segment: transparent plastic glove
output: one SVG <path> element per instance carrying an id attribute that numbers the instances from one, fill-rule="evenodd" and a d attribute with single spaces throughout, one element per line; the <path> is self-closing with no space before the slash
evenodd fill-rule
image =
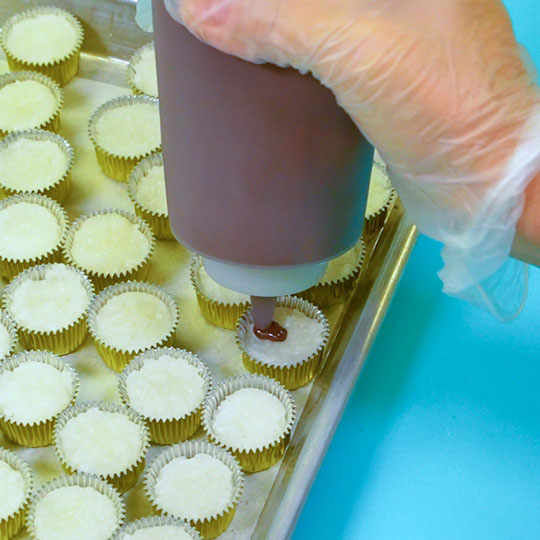
<path id="1" fill-rule="evenodd" d="M 521 307 L 526 287 L 524 265 L 508 258 L 528 183 L 540 169 L 540 119 L 539 94 L 522 60 L 506 10 L 499 0 L 164 0 L 169 13 L 202 40 L 226 52 L 254 62 L 269 62 L 311 73 L 334 92 L 339 104 L 348 112 L 363 133 L 380 152 L 407 211 L 423 233 L 444 243 L 442 255 L 445 265 L 440 274 L 445 292 L 471 300 L 502 319 L 512 317 Z"/>

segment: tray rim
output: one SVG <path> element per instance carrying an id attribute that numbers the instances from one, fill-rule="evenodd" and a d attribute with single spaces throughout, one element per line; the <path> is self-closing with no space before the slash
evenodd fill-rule
<path id="1" fill-rule="evenodd" d="M 382 263 L 381 269 L 373 282 L 367 298 L 363 302 L 361 288 L 357 286 L 343 313 L 351 315 L 348 321 L 344 321 L 328 353 L 324 367 L 315 379 L 280 467 L 257 523 L 252 540 L 286 540 L 291 537 L 308 495 L 358 378 L 365 364 L 369 350 L 385 315 L 418 236 L 418 228 L 407 218 L 399 202 L 393 209 L 386 225 L 376 243 L 368 265 L 373 273 L 377 262 Z M 319 422 L 306 422 L 306 416 L 316 416 Z M 325 384 L 325 377 L 332 377 L 331 384 Z M 381 291 L 380 302 L 375 299 L 377 291 Z M 294 464 L 289 478 L 283 478 Z M 292 452 L 299 448 L 301 452 L 295 457 Z M 329 418 L 328 410 L 334 411 Z M 286 481 L 285 489 L 279 491 Z M 296 463 L 290 463 L 296 457 Z"/>

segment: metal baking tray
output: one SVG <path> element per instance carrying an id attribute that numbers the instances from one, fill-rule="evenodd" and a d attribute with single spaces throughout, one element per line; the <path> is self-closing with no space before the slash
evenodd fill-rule
<path id="1" fill-rule="evenodd" d="M 229 529 L 220 537 L 224 540 L 285 540 L 291 536 L 303 505 L 391 299 L 417 237 L 416 227 L 405 217 L 399 199 L 395 204 L 384 227 L 377 235 L 367 238 L 368 267 L 348 301 L 326 311 L 332 330 L 323 368 L 311 384 L 293 393 L 298 404 L 299 418 L 284 459 L 268 471 L 246 477 L 246 494 Z M 38 5 L 51 4 L 67 9 L 79 17 L 86 29 L 79 78 L 89 82 L 69 91 L 71 100 L 83 100 L 108 84 L 127 95 L 126 63 L 136 49 L 152 39 L 151 35 L 140 30 L 135 22 L 135 0 L 0 0 L 0 23 L 15 12 Z M 97 196 L 91 187 L 83 187 L 83 181 L 97 178 L 101 174 L 86 140 L 86 115 L 72 114 L 61 132 L 75 146 L 76 162 L 74 185 L 80 184 L 65 206 L 72 219 L 86 211 L 109 206 L 131 208 L 123 185 L 103 177 L 99 180 L 104 191 Z M 116 400 L 115 375 L 103 367 L 89 337 L 82 349 L 65 358 L 78 369 L 82 379 L 81 392 L 83 399 Z M 160 242 L 149 278 L 178 295 L 179 289 L 189 286 L 186 277 L 189 254 L 177 244 Z M 38 484 L 61 473 L 52 449 L 23 449 L 10 443 L 0 433 L 0 443 L 16 451 L 37 470 Z M 149 513 L 139 485 L 126 495 L 128 519 L 132 520 Z M 240 361 L 210 361 L 215 381 L 241 371 Z M 176 343 L 199 352 L 200 341 L 197 336 L 188 339 L 184 336 Z M 204 333 L 233 343 L 233 339 L 221 330 L 205 328 Z M 82 145 L 80 161 L 85 162 L 77 168 L 78 145 Z M 160 447 L 151 449 L 148 461 L 159 451 Z M 171 270 L 170 260 L 178 261 L 178 269 Z M 193 300 L 185 309 L 197 309 Z M 196 325 L 206 325 L 202 318 Z M 28 538 L 26 532 L 18 538 Z"/>

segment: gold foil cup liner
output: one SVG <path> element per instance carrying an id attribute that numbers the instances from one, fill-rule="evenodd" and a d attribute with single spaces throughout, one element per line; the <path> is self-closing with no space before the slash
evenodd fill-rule
<path id="1" fill-rule="evenodd" d="M 361 239 L 354 249 L 356 249 L 358 254 L 358 262 L 350 273 L 337 279 L 326 281 L 321 280 L 317 285 L 295 295 L 304 299 L 321 308 L 325 308 L 344 301 L 353 290 L 358 279 L 361 275 L 364 269 L 366 251 L 365 242 Z"/>
<path id="2" fill-rule="evenodd" d="M 395 202 L 397 195 L 395 188 L 391 187 L 387 201 L 375 212 L 365 216 L 364 223 L 364 231 L 363 233 L 365 237 L 372 237 L 377 235 L 379 231 L 383 228 L 387 218 Z M 375 161 L 373 164 L 373 168 L 377 170 L 385 176 L 388 177 L 385 165 Z"/>
<path id="3" fill-rule="evenodd" d="M 87 318 L 89 331 L 94 340 L 98 352 L 107 366 L 120 373 L 131 361 L 135 356 L 148 349 L 159 347 L 172 346 L 179 318 L 178 306 L 172 295 L 157 285 L 141 282 L 130 281 L 110 286 L 94 297 L 89 308 Z M 119 349 L 112 345 L 107 344 L 98 334 L 96 326 L 96 318 L 98 313 L 111 298 L 126 292 L 143 292 L 152 294 L 164 302 L 168 308 L 172 318 L 171 327 L 167 333 L 157 342 L 143 348 L 131 349 Z"/>
<path id="4" fill-rule="evenodd" d="M 18 344 L 18 330 L 16 324 L 6 312 L 0 310 L 0 325 L 4 327 L 7 331 L 9 335 L 10 340 L 10 344 L 9 348 L 6 353 L 2 357 L 0 354 L 0 361 L 11 356 L 14 352 Z"/>
<path id="5" fill-rule="evenodd" d="M 89 122 L 89 135 L 95 149 L 97 160 L 103 172 L 111 178 L 123 182 L 127 182 L 133 167 L 143 159 L 153 153 L 161 151 L 161 144 L 142 155 L 128 156 L 117 155 L 108 151 L 100 145 L 96 133 L 97 124 L 104 112 L 113 109 L 128 106 L 135 103 L 154 104 L 157 108 L 160 100 L 144 95 L 137 96 L 121 96 L 113 99 L 101 105 L 92 115 Z"/>
<path id="6" fill-rule="evenodd" d="M 193 540 L 201 540 L 201 537 L 198 531 L 185 522 L 179 519 L 165 516 L 150 516 L 152 517 L 143 518 L 136 521 L 125 524 L 115 535 L 112 540 L 124 540 L 129 535 L 134 535 L 137 531 L 151 528 L 168 526 L 178 528 L 184 531 Z"/>
<path id="7" fill-rule="evenodd" d="M 174 239 L 170 226 L 168 214 L 160 213 L 151 210 L 141 205 L 137 199 L 137 192 L 139 183 L 149 170 L 155 166 L 163 166 L 163 161 L 162 152 L 152 154 L 141 161 L 134 167 L 130 175 L 128 185 L 128 194 L 134 206 L 136 215 L 143 219 L 147 223 L 149 224 L 155 235 L 159 239 L 167 240 Z"/>
<path id="8" fill-rule="evenodd" d="M 52 115 L 38 125 L 32 126 L 24 129 L 40 129 L 57 133 L 60 127 L 60 113 L 64 100 L 63 92 L 59 85 L 52 79 L 40 73 L 33 71 L 15 71 L 0 75 L 0 89 L 8 85 L 17 81 L 21 81 L 32 80 L 42 84 L 48 88 L 54 94 L 56 101 L 56 108 Z M 4 130 L 0 129 L 0 139 L 13 132 L 20 131 L 20 129 L 16 129 Z"/>
<path id="9" fill-rule="evenodd" d="M 159 96 L 146 93 L 142 89 L 138 88 L 135 82 L 135 76 L 136 72 L 135 67 L 141 59 L 143 53 L 150 49 L 154 51 L 154 42 L 152 41 L 137 49 L 130 59 L 127 70 L 127 81 L 134 95 L 147 95 L 151 97 L 157 98 Z"/>
<path id="10" fill-rule="evenodd" d="M 276 306 L 298 310 L 308 317 L 321 323 L 322 327 L 321 343 L 309 357 L 292 363 L 262 361 L 252 356 L 245 347 L 248 334 L 253 331 L 253 320 L 250 310 L 246 311 L 238 322 L 236 341 L 242 352 L 242 358 L 244 366 L 249 372 L 261 374 L 276 380 L 289 389 L 295 389 L 305 385 L 315 377 L 322 363 L 325 349 L 328 342 L 329 332 L 329 324 L 323 313 L 315 306 L 309 302 L 300 298 L 287 296 L 277 299 Z"/>
<path id="11" fill-rule="evenodd" d="M 90 473 L 94 474 L 110 484 L 121 493 L 125 492 L 135 485 L 145 465 L 146 454 L 150 444 L 148 429 L 144 420 L 140 415 L 130 408 L 124 405 L 114 403 L 90 401 L 73 406 L 66 410 L 58 417 L 54 431 L 54 441 L 55 449 L 63 470 L 68 474 L 80 473 L 87 472 L 78 470 L 69 463 L 69 459 L 60 441 L 60 433 L 69 421 L 80 414 L 92 409 L 96 408 L 104 412 L 119 413 L 125 416 L 139 427 L 141 446 L 139 455 L 135 463 L 126 468 L 120 469 L 114 474 L 108 474 Z"/>
<path id="12" fill-rule="evenodd" d="M 31 499 L 26 522 L 28 531 L 33 540 L 42 540 L 35 521 L 35 515 L 38 503 L 46 496 L 50 493 L 58 489 L 75 486 L 86 488 L 93 488 L 99 493 L 110 499 L 116 509 L 117 523 L 117 527 L 114 532 L 123 524 L 125 517 L 125 504 L 121 496 L 113 487 L 96 476 L 85 474 L 76 474 L 69 476 L 63 475 L 47 483 L 37 490 Z M 101 518 L 96 515 L 96 519 Z"/>
<path id="13" fill-rule="evenodd" d="M 153 508 L 158 514 L 183 519 L 191 524 L 199 532 L 203 539 L 208 540 L 216 537 L 225 531 L 230 524 L 242 495 L 244 486 L 244 479 L 239 465 L 235 457 L 225 450 L 216 446 L 201 441 L 180 443 L 165 450 L 153 461 L 145 473 L 144 482 L 144 490 Z M 227 466 L 232 472 L 233 491 L 232 498 L 228 506 L 220 512 L 204 519 L 190 519 L 184 516 L 172 516 L 157 503 L 155 492 L 155 486 L 162 468 L 175 459 L 183 457 L 189 459 L 199 454 L 207 454 L 219 460 Z"/>
<path id="14" fill-rule="evenodd" d="M 116 210 L 101 210 L 92 212 L 79 217 L 71 226 L 67 231 L 65 240 L 63 246 L 63 257 L 66 263 L 84 272 L 90 279 L 98 292 L 111 285 L 119 282 L 131 280 L 143 280 L 147 277 L 150 266 L 150 261 L 155 249 L 155 238 L 150 228 L 147 223 L 132 213 L 122 210 L 114 209 Z M 78 263 L 74 258 L 71 253 L 75 237 L 84 222 L 94 217 L 107 214 L 116 214 L 123 217 L 133 224 L 137 226 L 139 230 L 146 238 L 149 244 L 149 249 L 147 255 L 134 267 L 120 272 L 116 271 L 111 271 L 105 273 L 86 268 Z"/>
<path id="15" fill-rule="evenodd" d="M 216 326 L 231 330 L 235 329 L 240 317 L 250 306 L 250 302 L 235 303 L 221 302 L 213 299 L 208 296 L 202 291 L 201 284 L 200 271 L 203 266 L 203 261 L 201 257 L 196 255 L 192 259 L 190 267 L 190 281 L 195 291 L 198 304 L 201 312 L 207 321 Z"/>
<path id="16" fill-rule="evenodd" d="M 21 531 L 24 526 L 25 522 L 26 513 L 32 493 L 33 485 L 33 476 L 30 467 L 16 454 L 0 447 L 0 460 L 6 463 L 14 470 L 19 472 L 23 478 L 25 486 L 25 497 L 17 509 L 9 515 L 0 519 L 0 540 L 9 540 L 16 536 Z"/>
<path id="17" fill-rule="evenodd" d="M 27 193 L 34 193 L 46 196 L 60 203 L 64 202 L 68 195 L 71 189 L 71 171 L 74 159 L 74 154 L 71 145 L 63 138 L 57 134 L 42 130 L 35 129 L 16 132 L 12 133 L 0 141 L 0 153 L 11 144 L 22 139 L 28 139 L 34 141 L 50 141 L 56 144 L 66 156 L 67 160 L 66 168 L 63 174 L 48 186 L 40 188 L 36 190 L 22 188 L 14 188 L 3 183 L 0 176 L 0 195 L 7 197 L 18 194 Z"/>
<path id="18" fill-rule="evenodd" d="M 86 308 L 78 318 L 66 326 L 57 330 L 42 331 L 25 328 L 22 324 L 18 324 L 18 332 L 20 341 L 24 348 L 36 350 L 42 349 L 50 351 L 58 355 L 64 355 L 74 351 L 83 343 L 87 335 Z M 36 281 L 43 280 L 48 270 L 61 266 L 67 268 L 79 278 L 81 284 L 87 292 L 89 305 L 94 295 L 93 285 L 83 272 L 63 264 L 46 264 L 29 268 L 14 278 L 4 290 L 3 299 L 4 308 L 10 317 L 16 322 L 16 318 L 12 311 L 13 298 L 16 291 L 21 284 L 28 280 Z"/>
<path id="19" fill-rule="evenodd" d="M 397 197 L 397 193 L 392 187 L 390 196 L 387 202 L 375 213 L 365 217 L 364 224 L 364 234 L 367 236 L 375 236 L 384 226 Z"/>
<path id="20" fill-rule="evenodd" d="M 47 263 L 60 262 L 62 258 L 62 249 L 68 226 L 67 212 L 55 201 L 47 197 L 35 194 L 22 194 L 9 197 L 0 201 L 0 211 L 14 204 L 23 203 L 38 204 L 49 210 L 56 217 L 61 229 L 60 239 L 54 247 L 40 255 L 32 258 L 20 258 L 16 259 L 0 256 L 0 275 L 10 280 L 24 270 L 33 266 Z"/>
<path id="21" fill-rule="evenodd" d="M 7 438 L 19 445 L 29 447 L 42 447 L 51 445 L 53 442 L 53 432 L 55 424 L 62 411 L 58 411 L 54 416 L 33 422 L 18 422 L 12 419 L 8 419 L 4 415 L 0 415 L 0 426 Z M 23 363 L 30 361 L 43 363 L 51 366 L 62 372 L 68 372 L 72 380 L 72 397 L 69 403 L 64 410 L 75 403 L 79 388 L 79 378 L 75 370 L 62 360 L 53 354 L 47 351 L 26 351 L 18 354 L 4 361 L 0 366 L 0 376 L 3 372 L 12 371 Z"/>
<path id="22" fill-rule="evenodd" d="M 58 7 L 46 6 L 41 6 L 17 13 L 7 20 L 2 27 L 0 41 L 2 47 L 6 55 L 9 67 L 11 71 L 27 70 L 32 71 L 39 72 L 49 77 L 62 86 L 66 84 L 75 77 L 78 71 L 80 56 L 80 52 L 84 36 L 84 31 L 82 26 L 78 19 L 68 12 Z M 63 16 L 72 26 L 76 33 L 76 40 L 71 51 L 62 57 L 53 61 L 45 62 L 35 62 L 26 60 L 15 55 L 9 48 L 7 44 L 7 40 L 10 32 L 14 25 L 25 19 L 30 19 L 47 14 L 54 14 Z"/>
<path id="23" fill-rule="evenodd" d="M 132 373 L 141 369 L 146 361 L 150 359 L 158 359 L 164 355 L 179 359 L 198 369 L 204 384 L 204 392 L 202 401 L 197 408 L 181 416 L 169 418 L 148 417 L 138 410 L 137 413 L 144 417 L 149 427 L 151 442 L 155 444 L 166 445 L 184 441 L 194 435 L 201 425 L 201 418 L 204 402 L 212 388 L 212 381 L 209 369 L 195 354 L 182 349 L 167 347 L 163 347 L 145 351 L 134 358 L 122 372 L 118 380 L 119 393 L 123 403 L 133 408 L 127 388 L 127 380 Z M 160 389 L 156 388 L 155 400 L 160 400 Z"/>
<path id="24" fill-rule="evenodd" d="M 279 461 L 283 456 L 290 439 L 296 416 L 296 406 L 292 395 L 278 382 L 262 375 L 250 374 L 245 374 L 223 380 L 208 397 L 203 414 L 203 426 L 211 443 L 216 444 L 232 453 L 238 461 L 243 471 L 251 473 L 267 469 Z M 244 449 L 230 446 L 219 439 L 213 428 L 214 420 L 220 404 L 229 396 L 237 391 L 246 388 L 253 388 L 268 392 L 280 400 L 285 409 L 287 424 L 285 429 L 279 438 L 266 446 L 252 449 Z"/>

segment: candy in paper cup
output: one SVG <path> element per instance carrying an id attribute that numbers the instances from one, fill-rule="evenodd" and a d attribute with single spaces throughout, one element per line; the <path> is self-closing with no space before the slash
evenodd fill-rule
<path id="1" fill-rule="evenodd" d="M 149 427 L 151 440 L 153 444 L 167 445 L 186 440 L 195 434 L 201 425 L 201 416 L 205 400 L 212 389 L 212 381 L 209 369 L 196 355 L 185 350 L 169 347 L 162 347 L 148 350 L 136 356 L 122 372 L 118 380 L 119 393 L 123 403 L 134 409 L 128 390 L 128 379 L 131 374 L 141 369 L 147 360 L 156 360 L 164 355 L 184 361 L 197 368 L 203 381 L 204 391 L 203 398 L 198 407 L 181 416 L 163 418 L 145 415 L 142 411 L 136 411 L 145 418 Z M 160 389 L 156 387 L 155 401 L 160 399 Z"/>
<path id="2" fill-rule="evenodd" d="M 148 274 L 150 263 L 155 247 L 155 238 L 150 228 L 147 223 L 132 213 L 121 210 L 112 210 L 111 209 L 91 212 L 78 218 L 67 231 L 63 247 L 63 256 L 66 263 L 84 272 L 92 280 L 97 292 L 113 284 L 124 281 L 133 280 L 144 280 Z M 83 264 L 79 263 L 73 253 L 73 247 L 76 236 L 85 223 L 95 217 L 104 215 L 117 215 L 122 217 L 137 227 L 140 232 L 144 235 L 148 243 L 149 247 L 147 254 L 133 267 L 121 271 L 111 270 L 106 272 L 100 271 L 85 267 Z"/>
<path id="3" fill-rule="evenodd" d="M 9 344 L 5 352 L 0 354 L 0 361 L 12 355 L 17 347 L 18 343 L 18 335 L 17 326 L 13 320 L 9 316 L 5 311 L 0 311 L 0 325 L 4 328 L 8 335 L 9 340 Z"/>
<path id="4" fill-rule="evenodd" d="M 242 353 L 242 358 L 244 366 L 249 372 L 261 374 L 276 380 L 289 389 L 295 389 L 305 385 L 317 374 L 324 358 L 324 353 L 329 337 L 329 324 L 323 313 L 315 306 L 309 302 L 300 298 L 284 296 L 277 300 L 276 306 L 298 310 L 306 316 L 319 322 L 322 328 L 321 341 L 318 347 L 307 357 L 292 363 L 282 362 L 277 355 L 276 361 L 261 360 L 250 354 L 246 345 L 248 335 L 253 331 L 253 317 L 249 310 L 244 313 L 238 322 L 236 341 Z"/>
<path id="5" fill-rule="evenodd" d="M 57 133 L 60 127 L 60 112 L 62 108 L 64 100 L 63 92 L 59 85 L 52 79 L 40 73 L 32 71 L 14 71 L 0 75 L 0 89 L 19 81 L 34 81 L 41 84 L 50 90 L 55 99 L 56 105 L 53 112 L 46 118 L 34 125 L 29 125 L 12 129 L 4 129 L 0 128 L 0 139 L 13 132 L 28 129 L 40 129 Z"/>
<path id="6" fill-rule="evenodd" d="M 354 289 L 357 281 L 362 274 L 365 266 L 365 256 L 366 250 L 364 240 L 360 240 L 358 244 L 353 248 L 357 256 L 357 261 L 355 266 L 346 274 L 334 279 L 326 280 L 324 276 L 318 284 L 296 295 L 321 308 L 325 308 L 344 301 Z"/>
<path id="7" fill-rule="evenodd" d="M 71 145 L 62 137 L 52 132 L 37 129 L 27 130 L 12 133 L 0 141 L 0 153 L 5 150 L 10 146 L 22 140 L 41 141 L 49 141 L 57 145 L 60 150 L 66 155 L 66 167 L 62 174 L 55 179 L 48 185 L 36 189 L 30 186 L 21 185 L 17 187 L 7 184 L 4 179 L 0 177 L 0 193 L 6 197 L 19 194 L 28 193 L 33 193 L 46 196 L 60 203 L 64 202 L 69 194 L 71 187 L 71 171 L 74 159 L 74 154 Z"/>
<path id="8" fill-rule="evenodd" d="M 397 198 L 397 194 L 394 188 L 392 188 L 389 198 L 385 204 L 376 212 L 365 217 L 364 224 L 364 234 L 367 236 L 372 236 L 377 234 L 384 226 L 392 208 Z"/>
<path id="9" fill-rule="evenodd" d="M 163 527 L 173 527 L 184 531 L 193 540 L 201 540 L 201 536 L 199 535 L 198 531 L 185 522 L 175 518 L 163 516 L 150 516 L 152 517 L 143 518 L 136 521 L 125 524 L 116 534 L 112 540 L 124 540 L 129 536 L 133 535 L 138 531 Z"/>
<path id="10" fill-rule="evenodd" d="M 364 223 L 364 236 L 369 237 L 375 236 L 382 229 L 393 206 L 397 197 L 397 193 L 388 180 L 390 186 L 386 200 L 383 203 L 377 210 L 369 214 L 366 212 Z M 388 178 L 386 167 L 383 162 L 375 161 L 373 164 L 373 174 L 382 176 Z"/>
<path id="11" fill-rule="evenodd" d="M 120 528 L 124 521 L 125 517 L 125 503 L 117 490 L 113 488 L 110 484 L 93 475 L 83 474 L 75 474 L 69 476 L 65 475 L 57 478 L 44 485 L 35 492 L 31 499 L 27 516 L 27 527 L 31 537 L 34 540 L 43 540 L 36 522 L 36 512 L 40 502 L 51 493 L 59 489 L 72 487 L 91 488 L 108 498 L 112 502 L 115 509 L 116 525 L 113 534 Z M 96 516 L 97 520 L 101 516 Z"/>
<path id="12" fill-rule="evenodd" d="M 54 433 L 54 442 L 56 453 L 64 471 L 69 474 L 90 472 L 80 470 L 70 462 L 70 458 L 62 444 L 60 436 L 67 423 L 73 418 L 94 408 L 104 412 L 117 413 L 122 414 L 139 427 L 140 437 L 140 446 L 137 460 L 129 467 L 121 468 L 113 474 L 100 474 L 96 472 L 91 473 L 100 477 L 122 493 L 134 486 L 145 466 L 146 453 L 150 444 L 148 429 L 144 420 L 139 414 L 127 406 L 108 402 L 95 402 L 91 401 L 72 406 L 60 415 L 56 423 Z"/>
<path id="13" fill-rule="evenodd" d="M 13 310 L 13 303 L 16 292 L 21 285 L 28 280 L 39 281 L 44 279 L 48 271 L 58 267 L 65 268 L 78 278 L 88 297 L 87 308 L 83 310 L 79 316 L 66 325 L 54 330 L 36 330 L 26 327 L 19 321 L 18 332 L 20 341 L 24 348 L 36 350 L 47 350 L 59 355 L 68 354 L 76 349 L 83 343 L 87 334 L 86 313 L 94 294 L 93 285 L 84 273 L 75 268 L 61 264 L 46 264 L 32 267 L 24 271 L 13 279 L 3 292 L 3 302 L 5 310 L 12 319 L 17 321 L 17 317 Z"/>
<path id="14" fill-rule="evenodd" d="M 282 458 L 288 445 L 296 418 L 296 406 L 292 395 L 281 384 L 270 378 L 254 374 L 246 374 L 223 380 L 208 397 L 203 414 L 203 426 L 211 443 L 216 444 L 232 453 L 238 461 L 243 471 L 253 473 L 269 468 Z M 220 405 L 227 397 L 240 390 L 250 388 L 262 390 L 271 394 L 281 402 L 285 410 L 286 418 L 286 427 L 277 439 L 264 446 L 251 449 L 240 448 L 239 446 L 232 446 L 220 439 L 214 428 L 214 421 Z"/>
<path id="15" fill-rule="evenodd" d="M 67 212 L 55 201 L 47 197 L 35 194 L 22 194 L 9 197 L 0 201 L 0 211 L 1 211 L 12 205 L 23 203 L 35 204 L 43 207 L 50 211 L 57 220 L 60 230 L 60 237 L 53 247 L 33 257 L 27 257 L 13 258 L 0 255 L 0 275 L 10 280 L 24 270 L 38 264 L 60 262 L 62 255 L 62 249 L 68 226 Z M 38 234 L 38 231 L 34 231 L 33 234 Z"/>
<path id="16" fill-rule="evenodd" d="M 158 97 L 157 92 L 143 87 L 137 83 L 136 77 L 137 67 L 145 55 L 150 54 L 155 54 L 154 47 L 154 42 L 152 41 L 139 48 L 130 58 L 127 71 L 127 80 L 130 87 L 135 95 L 148 95 L 156 98 Z"/>
<path id="17" fill-rule="evenodd" d="M 127 182 L 130 174 L 135 165 L 145 158 L 153 153 L 161 151 L 161 143 L 145 153 L 134 155 L 125 156 L 116 154 L 109 151 L 101 145 L 97 133 L 97 126 L 99 121 L 105 112 L 110 110 L 128 106 L 139 103 L 152 105 L 157 108 L 159 103 L 158 99 L 143 95 L 136 96 L 121 96 L 113 99 L 105 103 L 98 108 L 91 117 L 89 123 L 89 135 L 95 149 L 97 160 L 101 168 L 106 175 L 118 181 Z"/>
<path id="18" fill-rule="evenodd" d="M 57 419 L 65 409 L 75 403 L 79 388 L 79 377 L 73 368 L 53 354 L 47 351 L 27 351 L 9 358 L 0 365 L 0 375 L 7 371 L 12 371 L 26 362 L 40 362 L 51 366 L 61 372 L 68 372 L 72 381 L 72 396 L 66 407 L 50 417 L 39 419 L 35 421 L 18 421 L 0 413 L 0 426 L 8 439 L 22 446 L 31 447 L 42 447 L 51 445 L 53 441 L 53 431 Z"/>
<path id="19" fill-rule="evenodd" d="M 26 513 L 32 493 L 33 487 L 33 476 L 30 468 L 18 455 L 13 452 L 0 448 L 0 460 L 6 463 L 14 470 L 20 473 L 23 479 L 25 487 L 25 494 L 23 499 L 16 509 L 8 515 L 0 518 L 0 540 L 9 540 L 15 537 L 21 531 L 24 526 L 25 522 Z"/>
<path id="20" fill-rule="evenodd" d="M 144 490 L 153 508 L 158 514 L 182 519 L 190 523 L 200 534 L 204 540 L 215 538 L 225 531 L 233 519 L 238 503 L 242 496 L 244 485 L 243 475 L 236 459 L 227 451 L 214 445 L 199 441 L 182 443 L 173 446 L 162 452 L 150 465 L 144 477 Z M 167 512 L 158 502 L 155 489 L 161 470 L 169 463 L 177 458 L 192 458 L 199 454 L 206 454 L 219 460 L 229 468 L 232 473 L 232 496 L 228 505 L 220 512 L 203 519 L 191 519 L 187 516 L 174 516 Z"/>
<path id="21" fill-rule="evenodd" d="M 131 200 L 134 205 L 135 213 L 142 219 L 149 224 L 155 235 L 159 239 L 167 240 L 174 239 L 170 226 L 168 213 L 157 212 L 144 206 L 138 199 L 137 194 L 139 185 L 142 179 L 152 167 L 163 165 L 163 158 L 161 153 L 155 153 L 141 160 L 133 169 L 130 175 L 128 185 L 128 193 Z"/>
<path id="22" fill-rule="evenodd" d="M 60 8 L 51 6 L 39 6 L 22 12 L 17 13 L 8 19 L 4 24 L 1 31 L 0 43 L 6 55 L 9 67 L 11 71 L 27 70 L 41 73 L 49 77 L 62 86 L 66 84 L 76 76 L 79 67 L 80 53 L 84 37 L 84 30 L 79 20 L 70 13 Z M 45 15 L 55 15 L 63 17 L 74 30 L 75 36 L 72 48 L 60 57 L 44 61 L 35 61 L 22 57 L 9 46 L 9 37 L 14 27 L 24 21 L 29 21 Z"/>
<path id="23" fill-rule="evenodd" d="M 219 301 L 205 294 L 201 280 L 201 271 L 203 268 L 203 261 L 201 257 L 197 255 L 193 257 L 190 267 L 190 280 L 196 295 L 199 308 L 205 319 L 216 326 L 231 330 L 235 329 L 240 317 L 250 306 L 250 302 L 237 302 Z"/>
<path id="24" fill-rule="evenodd" d="M 98 351 L 107 366 L 116 371 L 120 372 L 129 364 L 134 357 L 145 350 L 157 347 L 172 346 L 178 322 L 178 307 L 173 297 L 161 287 L 149 283 L 129 281 L 110 286 L 104 290 L 92 300 L 87 316 L 89 331 L 93 338 Z M 102 339 L 97 329 L 96 316 L 111 298 L 128 292 L 141 292 L 153 295 L 162 301 L 167 307 L 171 316 L 171 326 L 161 339 L 143 348 L 120 349 Z"/>

